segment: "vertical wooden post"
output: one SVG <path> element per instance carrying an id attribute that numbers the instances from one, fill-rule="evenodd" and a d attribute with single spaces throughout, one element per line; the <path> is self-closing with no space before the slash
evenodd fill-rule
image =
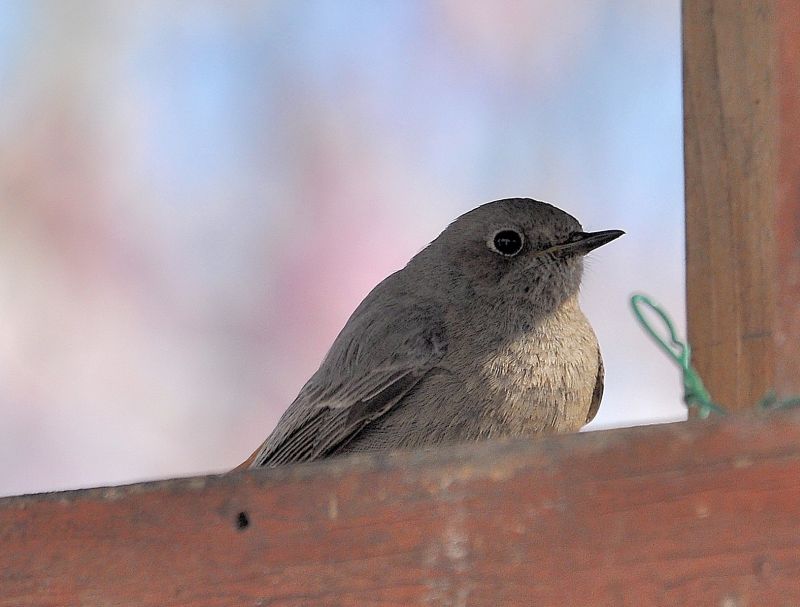
<path id="1" fill-rule="evenodd" d="M 794 0 L 684 0 L 682 12 L 683 45 L 688 335 L 694 350 L 694 362 L 715 400 L 732 409 L 749 408 L 772 389 L 780 396 L 800 394 L 800 67 L 800 4 Z"/>
<path id="2" fill-rule="evenodd" d="M 778 16 L 778 52 L 776 68 L 779 85 L 777 104 L 779 134 L 777 140 L 778 154 L 776 204 L 776 229 L 777 263 L 780 279 L 777 284 L 777 313 L 779 322 L 775 324 L 776 360 L 775 382 L 778 392 L 785 395 L 800 393 L 800 4 L 795 0 L 780 0 Z"/>

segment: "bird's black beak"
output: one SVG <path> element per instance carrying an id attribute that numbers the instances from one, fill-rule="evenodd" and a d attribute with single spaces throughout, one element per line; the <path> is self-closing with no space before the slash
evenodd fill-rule
<path id="1" fill-rule="evenodd" d="M 595 249 L 612 241 L 626 233 L 621 230 L 607 230 L 595 232 L 576 232 L 570 235 L 569 239 L 565 242 L 555 246 L 551 249 L 572 255 L 584 255 Z"/>

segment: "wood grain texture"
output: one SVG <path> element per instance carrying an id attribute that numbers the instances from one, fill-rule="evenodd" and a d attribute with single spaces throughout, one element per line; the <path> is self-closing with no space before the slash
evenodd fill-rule
<path id="1" fill-rule="evenodd" d="M 800 604 L 800 411 L 765 417 L 746 416 L 546 438 L 534 442 L 487 443 L 433 452 L 344 458 L 323 463 L 111 488 L 0 499 L 0 605 L 5 607 L 85 605 L 192 606 L 397 606 L 606 605 L 620 606 L 734 605 L 738 607 Z"/>
<path id="2" fill-rule="evenodd" d="M 800 3 L 795 0 L 779 0 L 777 6 L 778 16 L 777 27 L 778 47 L 777 70 L 778 88 L 778 137 L 776 143 L 778 147 L 776 206 L 776 232 L 777 264 L 780 275 L 777 285 L 777 304 L 775 328 L 776 359 L 775 382 L 778 392 L 785 394 L 800 394 Z"/>
<path id="3" fill-rule="evenodd" d="M 800 7 L 797 2 L 768 0 L 684 0 L 683 5 L 684 121 L 685 147 L 687 288 L 688 337 L 694 349 L 696 366 L 715 400 L 732 409 L 749 408 L 773 389 L 781 396 L 800 394 L 800 313 L 797 303 L 800 292 L 800 121 L 798 110 L 800 79 L 797 66 Z"/>

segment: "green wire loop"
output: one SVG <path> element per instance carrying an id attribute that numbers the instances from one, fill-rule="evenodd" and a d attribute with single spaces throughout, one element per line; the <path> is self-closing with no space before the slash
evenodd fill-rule
<path id="1" fill-rule="evenodd" d="M 698 374 L 691 365 L 691 351 L 690 346 L 678 337 L 674 324 L 666 312 L 649 298 L 641 294 L 634 294 L 630 300 L 633 312 L 641 326 L 668 356 L 680 367 L 683 376 L 684 394 L 684 401 L 687 407 L 696 407 L 701 418 L 707 418 L 712 412 L 721 415 L 727 414 L 723 408 L 712 401 L 709 393 Z M 658 315 L 665 325 L 669 335 L 665 338 L 657 332 L 645 317 L 641 307 L 645 306 Z"/>

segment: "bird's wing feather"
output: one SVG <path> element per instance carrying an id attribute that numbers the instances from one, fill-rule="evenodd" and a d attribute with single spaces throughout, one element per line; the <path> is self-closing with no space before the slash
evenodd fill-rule
<path id="1" fill-rule="evenodd" d="M 598 347 L 598 366 L 596 379 L 591 402 L 587 415 L 586 422 L 587 424 L 593 420 L 599 409 L 603 394 L 604 388 L 604 367 L 602 357 Z"/>
<path id="2" fill-rule="evenodd" d="M 406 396 L 444 355 L 447 345 L 441 308 L 437 304 L 399 298 L 389 305 L 379 309 L 362 304 L 336 339 L 320 368 L 302 389 L 253 459 L 250 467 L 269 466 L 314 460 L 336 452 L 354 438 L 365 426 L 386 413 Z M 364 312 L 375 308 L 374 314 Z"/>

